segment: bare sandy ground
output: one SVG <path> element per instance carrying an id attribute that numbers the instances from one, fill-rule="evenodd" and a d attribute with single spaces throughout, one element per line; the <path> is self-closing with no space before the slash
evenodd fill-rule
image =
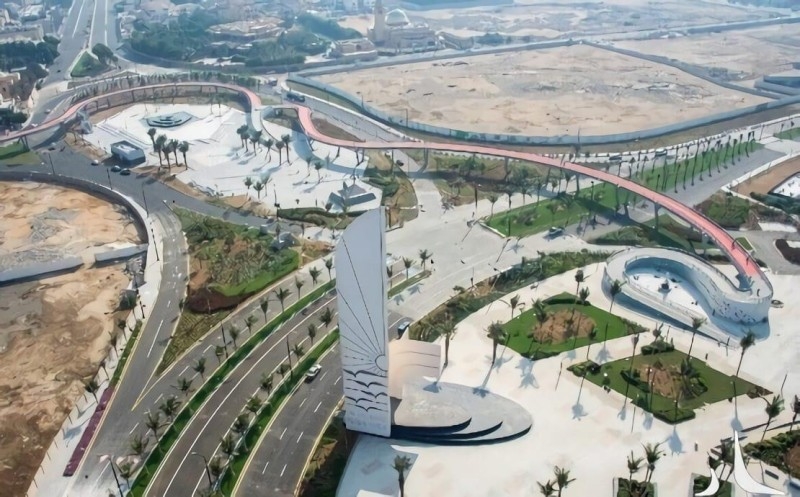
<path id="1" fill-rule="evenodd" d="M 94 375 L 108 348 L 109 332 L 113 332 L 119 293 L 130 281 L 121 264 L 87 269 L 38 281 L 0 287 L 0 423 L 0 495 L 24 495 L 52 438 L 73 406 L 75 399 L 83 395 L 83 381 Z M 80 254 L 91 247 L 116 242 L 141 243 L 129 217 L 112 204 L 86 194 L 57 187 L 32 183 L 0 183 L 0 260 L 8 260 L 12 257 L 29 257 L 33 254 Z"/>
<path id="2" fill-rule="evenodd" d="M 599 2 L 575 2 L 571 0 L 517 0 L 514 5 L 420 11 L 406 10 L 411 22 L 425 22 L 437 31 L 444 31 L 460 36 L 478 36 L 488 33 L 498 33 L 510 36 L 529 36 L 537 38 L 554 38 L 576 34 L 597 34 L 662 28 L 666 26 L 679 26 L 709 24 L 768 17 L 766 10 L 755 10 L 742 6 L 708 2 L 689 2 L 685 0 L 614 0 Z M 341 24 L 364 33 L 372 24 L 372 16 L 348 16 Z"/>
<path id="3" fill-rule="evenodd" d="M 788 178 L 800 172 L 800 157 L 789 160 L 737 185 L 735 189 L 738 193 L 749 196 L 751 192 L 766 194 L 779 185 Z"/>
<path id="4" fill-rule="evenodd" d="M 616 133 L 650 128 L 763 102 L 762 98 L 722 88 L 669 67 L 612 53 L 605 50 L 580 45 L 571 47 L 480 56 L 437 62 L 427 62 L 320 76 L 321 80 L 339 87 L 353 94 L 360 92 L 365 101 L 404 119 L 407 108 L 409 119 L 470 131 L 538 135 L 581 134 L 587 135 Z"/>
<path id="5" fill-rule="evenodd" d="M 752 84 L 754 80 L 763 75 L 792 69 L 791 63 L 800 60 L 798 49 L 800 45 L 800 25 L 782 25 L 772 27 L 668 39 L 615 42 L 615 46 L 645 53 L 665 56 L 687 63 L 727 69 L 734 80 L 743 81 Z"/>

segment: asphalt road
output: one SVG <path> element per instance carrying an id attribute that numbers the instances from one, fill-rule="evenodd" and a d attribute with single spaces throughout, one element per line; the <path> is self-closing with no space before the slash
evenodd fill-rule
<path id="1" fill-rule="evenodd" d="M 294 490 L 302 478 L 306 461 L 314 449 L 318 437 L 324 430 L 331 413 L 343 396 L 341 381 L 341 365 L 338 344 L 320 362 L 322 369 L 318 377 L 311 382 L 302 384 L 273 420 L 269 430 L 262 438 L 242 476 L 236 495 L 242 497 L 268 495 L 274 497 L 294 497 Z M 390 341 L 396 337 L 394 330 L 403 317 L 390 311 L 389 322 Z"/>
<path id="2" fill-rule="evenodd" d="M 219 444 L 220 440 L 228 431 L 236 417 L 241 413 L 249 398 L 259 392 L 260 376 L 266 372 L 271 372 L 287 360 L 287 340 L 291 347 L 300 342 L 308 350 L 311 345 L 306 331 L 309 323 L 316 323 L 319 329 L 317 340 L 321 340 L 328 331 L 337 325 L 333 322 L 326 330 L 322 328 L 319 317 L 326 307 L 335 308 L 335 295 L 330 294 L 308 307 L 306 315 L 298 314 L 284 324 L 256 347 L 199 409 L 167 456 L 152 483 L 148 495 L 176 497 L 181 496 L 193 497 L 202 480 L 194 477 L 205 477 L 203 460 L 198 457 L 189 457 L 193 451 L 211 459 Z M 275 375 L 275 384 L 279 382 L 281 376 Z M 266 398 L 262 391 L 258 396 Z M 297 359 L 292 355 L 292 363 Z"/>

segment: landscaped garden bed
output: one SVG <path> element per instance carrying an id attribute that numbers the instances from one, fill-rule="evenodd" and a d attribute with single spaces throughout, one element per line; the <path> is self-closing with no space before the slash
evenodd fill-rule
<path id="1" fill-rule="evenodd" d="M 790 246 L 787 240 L 783 239 L 779 239 L 775 241 L 775 246 L 784 258 L 789 262 L 800 265 L 800 248 Z"/>
<path id="2" fill-rule="evenodd" d="M 337 416 L 332 419 L 315 450 L 298 492 L 299 497 L 334 497 L 345 468 L 350 451 L 356 441 L 356 435 L 352 432 L 348 432 L 345 427 L 342 418 Z"/>
<path id="3" fill-rule="evenodd" d="M 527 310 L 506 323 L 503 327 L 508 337 L 507 346 L 524 356 L 535 360 L 548 357 L 593 343 L 644 331 L 641 326 L 625 320 L 589 304 L 574 303 L 575 297 L 569 294 L 562 294 L 545 301 L 534 303 L 533 308 Z"/>
<path id="4" fill-rule="evenodd" d="M 739 378 L 729 376 L 713 369 L 705 362 L 674 349 L 671 343 L 660 337 L 642 348 L 643 354 L 625 358 L 596 366 L 589 361 L 571 366 L 567 369 L 598 385 L 612 389 L 628 397 L 637 405 L 662 420 L 674 424 L 693 418 L 695 409 L 753 391 L 757 386 Z"/>
<path id="5" fill-rule="evenodd" d="M 800 430 L 794 430 L 789 432 L 781 433 L 766 440 L 750 444 L 744 447 L 745 453 L 777 468 L 795 478 L 800 478 Z"/>
<path id="6" fill-rule="evenodd" d="M 696 495 L 708 488 L 710 484 L 710 477 L 699 475 L 694 477 L 693 482 L 693 493 Z M 719 490 L 715 493 L 714 493 L 712 497 L 732 497 L 733 487 L 731 483 L 726 481 L 721 481 Z"/>

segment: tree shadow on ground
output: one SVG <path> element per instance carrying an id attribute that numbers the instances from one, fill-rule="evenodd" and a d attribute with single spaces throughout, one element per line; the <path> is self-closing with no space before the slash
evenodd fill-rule
<path id="1" fill-rule="evenodd" d="M 677 426 L 674 426 L 672 434 L 666 439 L 666 442 L 671 451 L 671 455 L 679 454 L 683 454 L 683 443 L 677 430 Z"/>
<path id="2" fill-rule="evenodd" d="M 537 380 L 534 375 L 532 370 L 534 363 L 526 358 L 521 358 L 518 363 L 516 368 L 521 371 L 521 378 L 520 387 L 526 388 L 531 387 L 538 389 L 539 385 Z"/>

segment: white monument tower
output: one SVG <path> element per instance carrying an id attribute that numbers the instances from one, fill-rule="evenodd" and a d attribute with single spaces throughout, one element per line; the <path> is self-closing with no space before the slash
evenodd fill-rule
<path id="1" fill-rule="evenodd" d="M 344 231 L 335 251 L 336 283 L 338 306 L 345 413 L 345 423 L 348 429 L 385 437 L 390 436 L 392 423 L 389 393 L 388 373 L 389 369 L 387 349 L 388 342 L 386 253 L 385 240 L 385 217 L 383 209 L 379 208 L 362 214 Z"/>

